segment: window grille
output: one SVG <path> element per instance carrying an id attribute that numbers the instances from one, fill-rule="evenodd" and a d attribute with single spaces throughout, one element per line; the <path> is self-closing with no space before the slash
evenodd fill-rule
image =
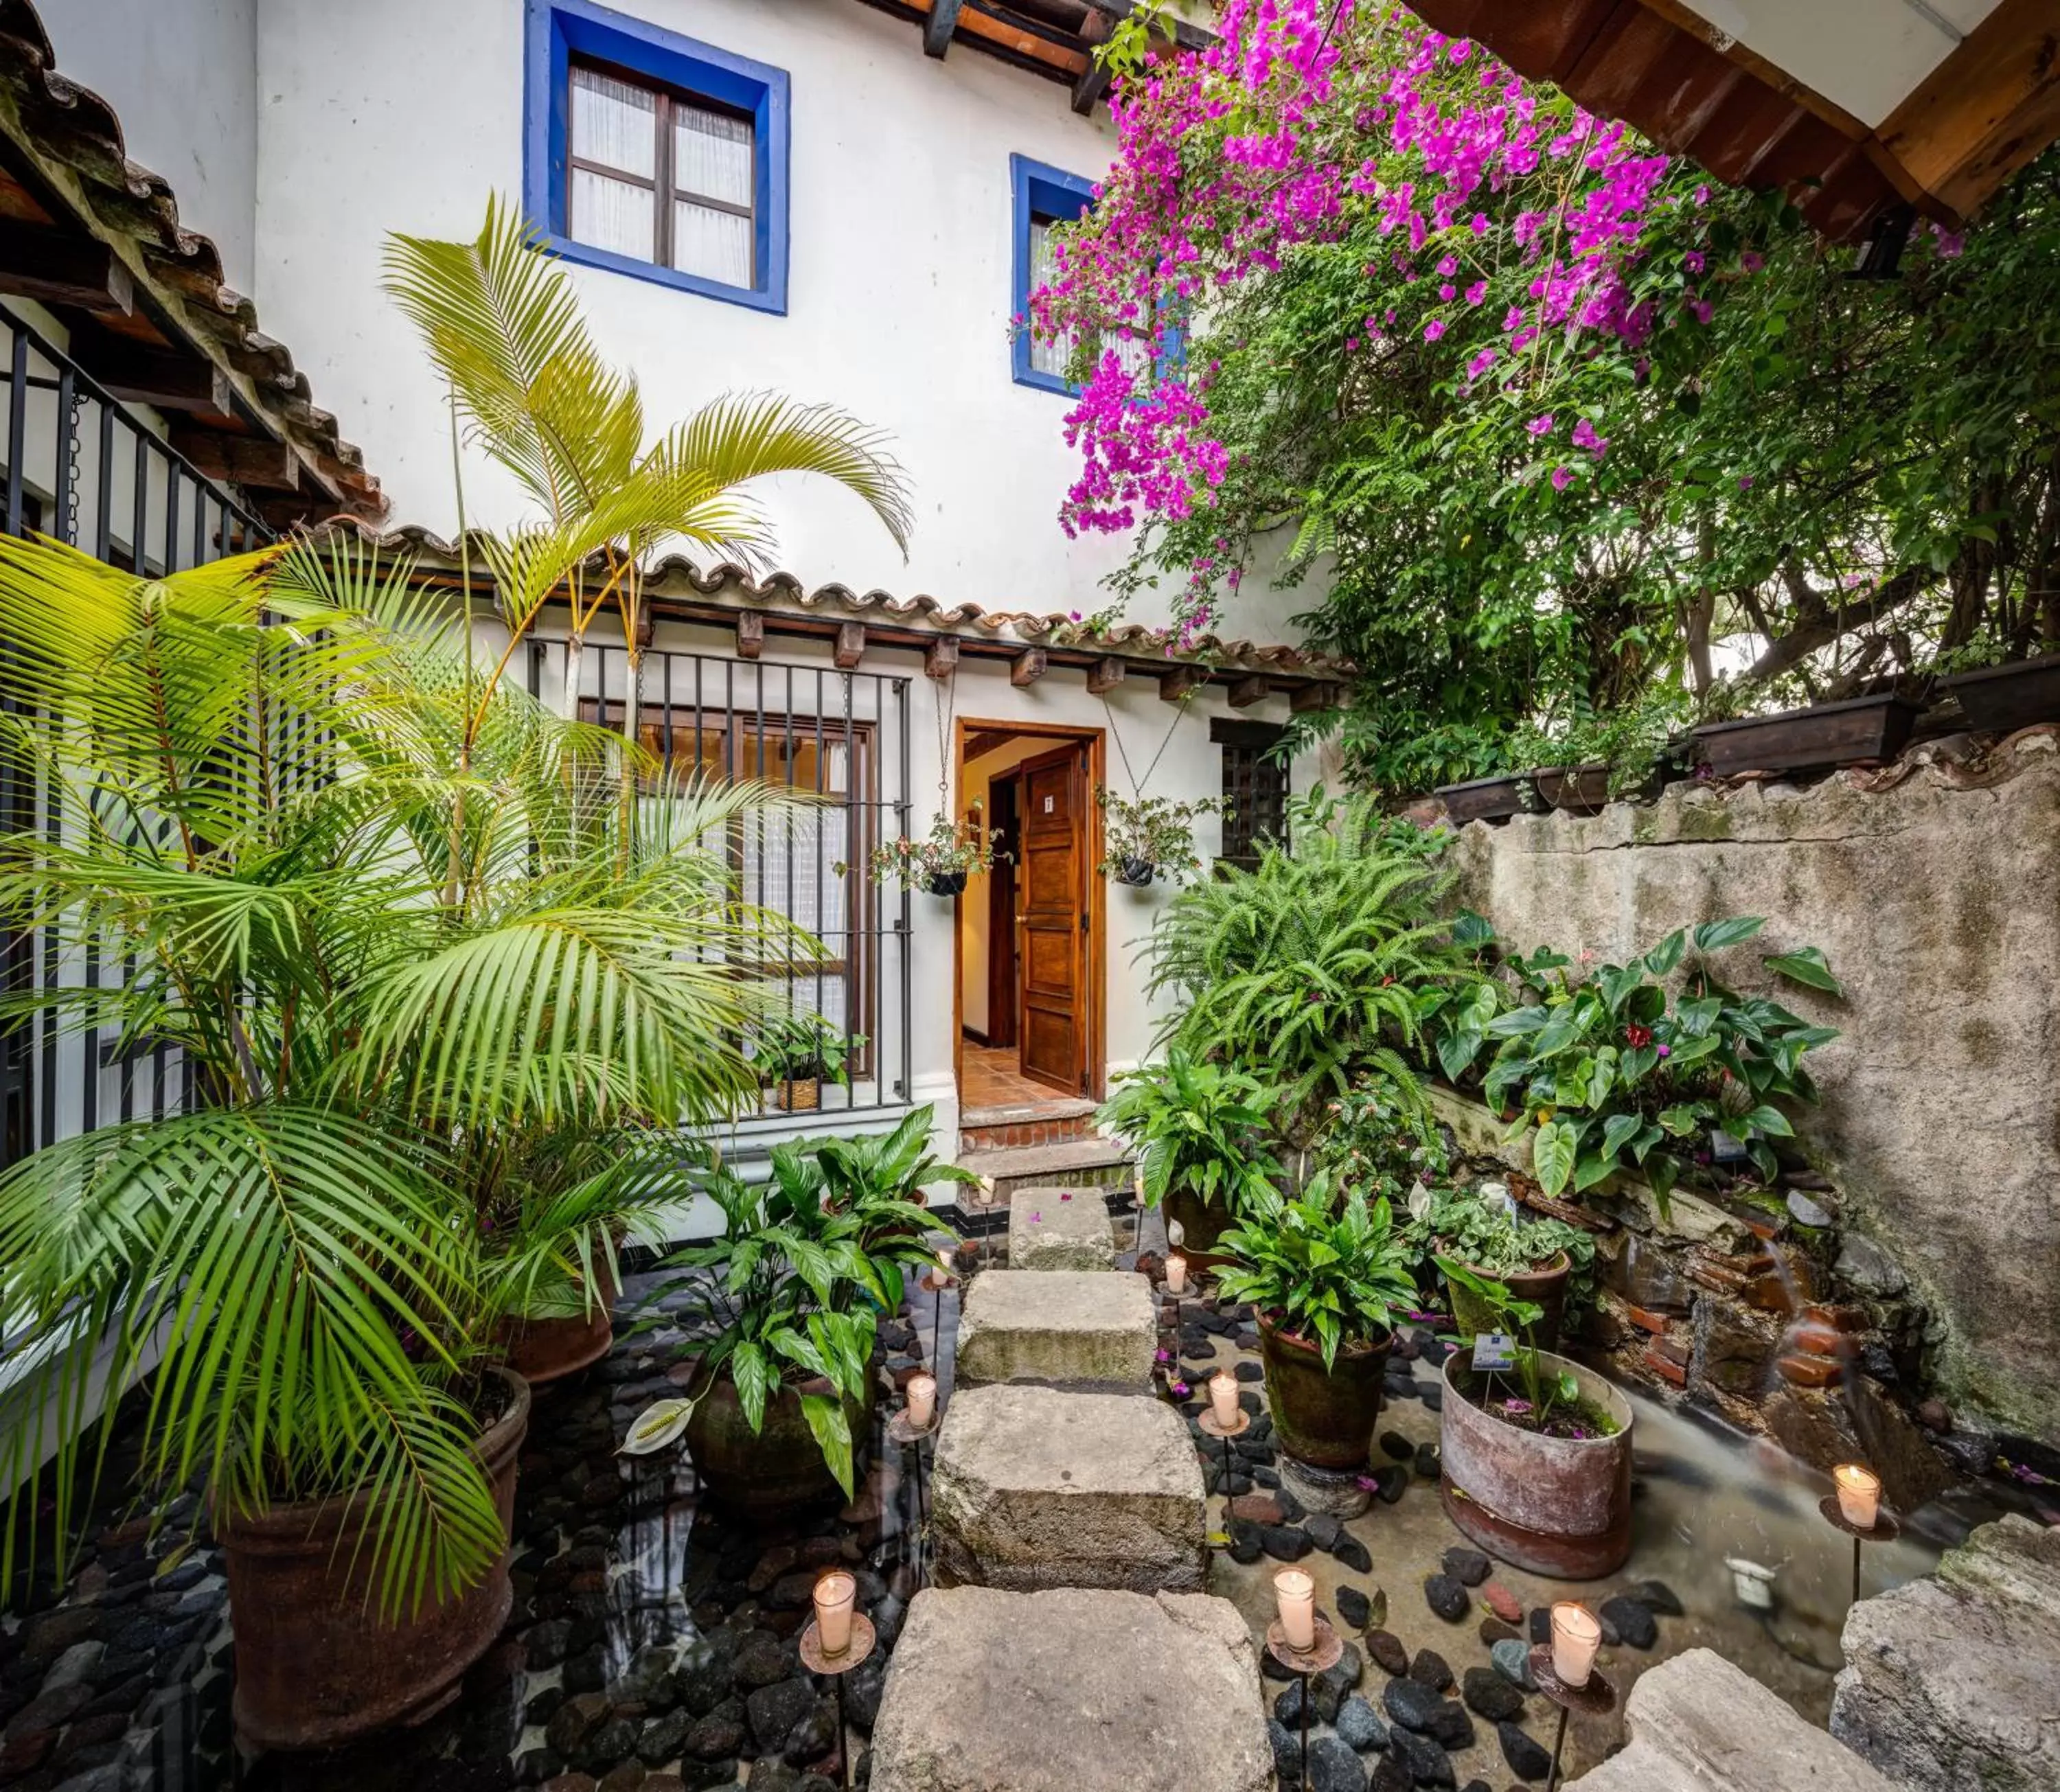
<path id="1" fill-rule="evenodd" d="M 1216 718 L 1211 722 L 1211 739 L 1222 748 L 1223 841 L 1221 860 L 1248 870 L 1257 868 L 1262 842 L 1287 840 L 1288 766 L 1276 752 L 1285 731 L 1272 724 Z"/>

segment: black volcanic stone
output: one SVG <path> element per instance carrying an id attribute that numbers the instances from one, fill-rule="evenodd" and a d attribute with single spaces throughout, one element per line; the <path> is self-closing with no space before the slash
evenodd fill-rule
<path id="1" fill-rule="evenodd" d="M 1412 1792 L 1414 1779 L 1407 1767 L 1391 1753 L 1384 1754 L 1375 1764 L 1370 1780 L 1369 1792 Z"/>
<path id="2" fill-rule="evenodd" d="M 1479 1551 L 1460 1547 L 1452 1547 L 1445 1551 L 1443 1559 L 1446 1572 L 1470 1588 L 1480 1586 L 1488 1577 L 1491 1567 L 1488 1558 Z"/>
<path id="3" fill-rule="evenodd" d="M 1410 1658 L 1407 1649 L 1393 1633 L 1379 1628 L 1368 1633 L 1366 1638 L 1367 1653 L 1374 1661 L 1391 1676 L 1402 1676 L 1407 1674 Z"/>
<path id="4" fill-rule="evenodd" d="M 1442 1702 L 1436 1692 L 1405 1676 L 1391 1680 L 1382 1691 L 1382 1703 L 1385 1712 L 1394 1722 L 1410 1730 L 1421 1732 L 1427 1730 Z"/>
<path id="5" fill-rule="evenodd" d="M 1551 1623 L 1549 1606 L 1541 1605 L 1531 1610 L 1528 1619 L 1531 1641 L 1535 1644 L 1549 1644 L 1551 1640 Z"/>
<path id="6" fill-rule="evenodd" d="M 1367 1594 L 1350 1585 L 1341 1585 L 1335 1590 L 1335 1602 L 1338 1615 L 1347 1628 L 1355 1630 L 1363 1630 L 1370 1620 L 1371 1606 Z"/>
<path id="7" fill-rule="evenodd" d="M 1237 1380 L 1248 1383 L 1263 1381 L 1264 1371 L 1261 1363 L 1247 1361 L 1240 1361 L 1235 1364 L 1233 1372 Z"/>
<path id="8" fill-rule="evenodd" d="M 1519 1689 L 1493 1668 L 1474 1667 L 1465 1670 L 1462 1689 L 1464 1702 L 1475 1713 L 1491 1724 L 1518 1718 L 1524 1709 L 1524 1700 Z"/>
<path id="9" fill-rule="evenodd" d="M 1312 1739 L 1309 1750 L 1308 1779 L 1311 1792 L 1366 1792 L 1367 1771 L 1349 1746 L 1337 1736 L 1323 1736 Z"/>
<path id="10" fill-rule="evenodd" d="M 1279 1722 L 1292 1729 L 1299 1726 L 1301 1718 L 1303 1690 L 1303 1682 L 1298 1678 L 1288 1684 L 1274 1703 L 1273 1715 Z"/>
<path id="11" fill-rule="evenodd" d="M 1302 1529 L 1285 1526 L 1261 1527 L 1261 1543 L 1265 1553 L 1278 1560 L 1290 1563 L 1298 1561 L 1308 1553 L 1311 1544 L 1309 1536 Z"/>
<path id="12" fill-rule="evenodd" d="M 1623 1596 L 1635 1600 L 1657 1614 L 1684 1616 L 1684 1608 L 1679 1597 L 1665 1582 L 1648 1578 L 1623 1589 Z"/>
<path id="13" fill-rule="evenodd" d="M 1657 1622 L 1650 1607 L 1630 1597 L 1620 1595 L 1603 1601 L 1598 1614 L 1603 1622 L 1614 1626 L 1623 1643 L 1641 1650 L 1651 1649 L 1658 1639 Z"/>
<path id="14" fill-rule="evenodd" d="M 785 1754 L 788 1762 L 798 1766 L 826 1757 L 836 1743 L 836 1706 L 833 1698 L 821 1698 L 789 1734 Z"/>
<path id="15" fill-rule="evenodd" d="M 784 1750 L 791 1732 L 812 1709 L 815 1695 L 812 1682 L 806 1678 L 799 1677 L 753 1691 L 746 1702 L 752 1734 L 761 1752 L 775 1754 Z"/>
<path id="16" fill-rule="evenodd" d="M 1435 1443 L 1427 1443 L 1418 1445 L 1413 1457 L 1413 1466 L 1417 1475 L 1423 1478 L 1435 1479 L 1439 1476 L 1442 1467 L 1440 1450 Z"/>
<path id="17" fill-rule="evenodd" d="M 1550 1772 L 1551 1756 L 1546 1749 L 1513 1721 L 1498 1723 L 1496 1734 L 1506 1762 L 1519 1778 L 1527 1781 L 1543 1780 Z"/>
<path id="18" fill-rule="evenodd" d="M 1368 1702 L 1356 1693 L 1343 1702 L 1333 1722 L 1339 1737 L 1355 1750 L 1363 1751 L 1384 1747 L 1389 1730 Z"/>
<path id="19" fill-rule="evenodd" d="M 1347 1642 L 1338 1662 L 1312 1678 L 1315 1714 L 1326 1723 L 1335 1723 L 1343 1700 L 1360 1682 L 1363 1670 L 1363 1659 L 1357 1646 Z"/>
<path id="20" fill-rule="evenodd" d="M 1471 1606 L 1467 1590 L 1459 1581 L 1448 1575 L 1441 1574 L 1427 1577 L 1423 1584 L 1424 1596 L 1431 1611 L 1448 1622 L 1459 1622 L 1465 1618 Z"/>
<path id="21" fill-rule="evenodd" d="M 1418 1787 L 1451 1787 L 1455 1786 L 1455 1776 L 1449 1758 L 1443 1748 L 1429 1738 L 1403 1728 L 1390 1731 L 1388 1750 L 1390 1758 L 1407 1770 L 1411 1783 Z"/>
<path id="22" fill-rule="evenodd" d="M 1407 1491 L 1410 1480 L 1410 1471 L 1405 1465 L 1397 1463 L 1382 1467 L 1375 1475 L 1378 1498 L 1384 1503 L 1392 1505 L 1398 1503 Z"/>
<path id="23" fill-rule="evenodd" d="M 1319 1512 L 1309 1513 L 1303 1521 L 1303 1527 L 1315 1547 L 1328 1551 L 1333 1548 L 1343 1529 L 1341 1521 L 1332 1515 Z"/>
<path id="24" fill-rule="evenodd" d="M 1432 1649 L 1419 1650 L 1411 1661 L 1408 1673 L 1409 1678 L 1435 1692 L 1444 1692 L 1454 1684 L 1454 1675 L 1450 1666 L 1443 1656 Z"/>
<path id="25" fill-rule="evenodd" d="M 1361 1573 L 1371 1573 L 1372 1567 L 1370 1554 L 1363 1543 L 1347 1533 L 1341 1535 L 1329 1553 L 1343 1566 Z"/>
<path id="26" fill-rule="evenodd" d="M 1391 1431 L 1382 1433 L 1379 1440 L 1379 1447 L 1384 1454 L 1397 1461 L 1407 1462 L 1414 1455 L 1415 1447 L 1408 1439 L 1398 1432 Z"/>
<path id="27" fill-rule="evenodd" d="M 698 1760 L 717 1761 L 735 1755 L 746 1738 L 746 1710 L 741 1699 L 727 1699 L 696 1722 L 686 1734 L 682 1745 L 684 1754 Z"/>
<path id="28" fill-rule="evenodd" d="M 1427 1409 L 1434 1412 L 1442 1411 L 1443 1387 L 1435 1383 L 1421 1387 L 1418 1396 Z"/>
<path id="29" fill-rule="evenodd" d="M 1426 1731 L 1448 1750 L 1459 1751 L 1471 1748 L 1477 1740 L 1473 1724 L 1463 1706 L 1455 1700 L 1441 1701 L 1431 1714 Z"/>
<path id="30" fill-rule="evenodd" d="M 687 1735 L 697 1722 L 691 1714 L 680 1708 L 648 1721 L 641 1731 L 636 1752 L 647 1764 L 656 1766 L 681 1754 Z"/>
<path id="31" fill-rule="evenodd" d="M 1267 1726 L 1268 1741 L 1273 1754 L 1276 1776 L 1281 1786 L 1299 1786 L 1301 1759 L 1299 1735 L 1276 1720 L 1269 1720 Z"/>

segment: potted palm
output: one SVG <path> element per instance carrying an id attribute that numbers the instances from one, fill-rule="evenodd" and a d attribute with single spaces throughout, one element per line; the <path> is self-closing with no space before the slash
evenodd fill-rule
<path id="1" fill-rule="evenodd" d="M 900 1307 L 905 1269 L 929 1267 L 926 1211 L 913 1199 L 925 1180 L 972 1179 L 938 1166 L 921 1151 L 934 1115 L 925 1107 L 881 1141 L 832 1140 L 774 1147 L 768 1180 L 753 1185 L 719 1166 L 705 1183 L 725 1218 L 721 1236 L 667 1258 L 661 1292 L 678 1291 L 677 1308 L 705 1338 L 688 1349 L 693 1365 L 684 1397 L 665 1406 L 711 1499 L 728 1510 L 763 1519 L 852 1494 L 856 1443 L 866 1436 L 876 1316 Z"/>
<path id="2" fill-rule="evenodd" d="M 1353 1471 L 1365 1468 L 1379 1414 L 1394 1319 L 1415 1303 L 1413 1256 L 1382 1196 L 1369 1201 L 1358 1191 L 1340 1196 L 1327 1172 L 1319 1171 L 1292 1201 L 1269 1189 L 1248 1202 L 1244 1217 L 1216 1241 L 1231 1262 L 1219 1274 L 1220 1297 L 1252 1304 L 1256 1311 L 1269 1407 L 1281 1447 L 1291 1457 L 1322 1470 Z"/>
<path id="3" fill-rule="evenodd" d="M 1444 1278 L 1456 1328 L 1466 1335 L 1491 1329 L 1493 1316 L 1473 1290 L 1480 1281 L 1493 1281 L 1506 1287 L 1513 1298 L 1538 1307 L 1539 1316 L 1523 1333 L 1528 1343 L 1547 1349 L 1557 1345 L 1571 1280 L 1587 1274 L 1594 1262 L 1594 1243 L 1590 1234 L 1555 1219 L 1523 1216 L 1507 1191 L 1453 1188 L 1429 1193 L 1408 1223 L 1410 1239 L 1425 1256 L 1438 1263 L 1455 1261 L 1471 1274 Z"/>
<path id="4" fill-rule="evenodd" d="M 760 1027 L 751 1056 L 776 1109 L 787 1112 L 813 1111 L 820 1106 L 822 1082 L 848 1085 L 849 1064 L 865 1044 L 863 1036 L 843 1036 L 820 1016 L 775 1015 Z"/>
<path id="5" fill-rule="evenodd" d="M 1440 1442 L 1442 1504 L 1452 1521 L 1483 1550 L 1529 1571 L 1559 1578 L 1594 1578 L 1615 1572 L 1627 1558 L 1631 1547 L 1631 1411 L 1623 1395 L 1603 1377 L 1571 1361 L 1519 1341 L 1540 1323 L 1541 1308 L 1453 1259 L 1440 1259 L 1439 1266 L 1450 1282 L 1468 1291 L 1489 1323 L 1444 1363 Z"/>
<path id="6" fill-rule="evenodd" d="M 1226 1065 L 1196 1060 L 1176 1048 L 1162 1062 L 1116 1075 L 1110 1099 L 1095 1116 L 1097 1130 L 1123 1140 L 1134 1155 L 1145 1205 L 1163 1207 L 1168 1225 L 1180 1227 L 1184 1253 L 1197 1267 L 1220 1264 L 1217 1239 L 1242 1211 L 1248 1195 L 1270 1189 L 1282 1171 L 1266 1144 L 1266 1090 L 1256 1077 Z"/>

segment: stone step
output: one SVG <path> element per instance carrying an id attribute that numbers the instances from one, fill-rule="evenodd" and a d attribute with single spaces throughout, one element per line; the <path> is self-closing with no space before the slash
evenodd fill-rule
<path id="1" fill-rule="evenodd" d="M 1224 1598 L 1068 1589 L 1023 1594 L 968 1586 L 917 1593 L 891 1659 L 872 1741 L 872 1792 L 1267 1792 L 1273 1777 L 1256 1658 L 1244 1619 Z"/>
<path id="2" fill-rule="evenodd" d="M 1141 1274 L 1108 1271 L 991 1269 L 976 1275 L 964 1297 L 956 1331 L 956 1379 L 959 1384 L 1024 1383 L 1144 1392 L 1149 1386 L 1157 1339 L 1156 1318 L 1150 1283 Z"/>
<path id="3" fill-rule="evenodd" d="M 961 1165 L 994 1180 L 999 1200 L 1011 1201 L 1018 1190 L 1038 1184 L 1095 1185 L 1108 1191 L 1124 1191 L 1130 1182 L 1130 1153 L 1121 1142 L 1095 1136 L 1060 1143 L 961 1152 Z"/>
<path id="4" fill-rule="evenodd" d="M 1977 1529 L 1942 1559 L 1934 1573 L 1851 1606 L 1842 1638 L 1847 1664 L 1836 1680 L 1830 1730 L 1897 1782 L 1929 1792 L 1978 1786 L 1984 1792 L 2048 1792 L 2060 1786 L 2060 1532 L 2015 1513 Z"/>
<path id="5" fill-rule="evenodd" d="M 1566 1792 L 1897 1792 L 1894 1784 L 1829 1734 L 1807 1722 L 1782 1699 L 1708 1648 L 1696 1648 L 1652 1668 L 1640 1676 L 1624 1705 L 1624 1721 L 1631 1741 L 1622 1751 L 1566 1786 Z"/>
<path id="6" fill-rule="evenodd" d="M 1114 1230 L 1102 1191 L 1092 1187 L 1040 1185 L 1020 1190 L 1009 1207 L 1008 1267 L 1022 1271 L 1108 1271 L 1115 1267 L 1116 1247 Z"/>
<path id="7" fill-rule="evenodd" d="M 1039 1386 L 961 1387 L 946 1408 L 937 1444 L 930 1501 L 940 1574 L 946 1581 L 1031 1592 L 1060 1586 L 1120 1588 L 1137 1592 L 1199 1590 L 1204 1584 L 1205 1496 L 1202 1473 L 1186 1423 L 1171 1406 L 1147 1394 L 1067 1391 Z"/>

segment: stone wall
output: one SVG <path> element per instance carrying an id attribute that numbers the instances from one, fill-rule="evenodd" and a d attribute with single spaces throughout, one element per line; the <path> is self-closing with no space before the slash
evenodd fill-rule
<path id="1" fill-rule="evenodd" d="M 1455 843 L 1459 900 L 1490 916 L 1507 942 L 1622 961 L 1676 926 L 1736 914 L 1767 916 L 1763 940 L 1720 960 L 1731 980 L 1844 1031 L 1810 1058 L 1826 1099 L 1799 1126 L 1804 1148 L 1833 1185 L 1829 1200 L 1846 1231 L 1881 1247 L 1930 1312 L 1928 1367 L 1956 1404 L 2049 1440 L 2060 1433 L 2060 729 L 2029 729 L 1984 756 L 1950 740 L 1920 749 L 1885 772 L 1840 773 L 1806 788 L 1775 782 L 1671 786 L 1655 805 L 1615 804 L 1593 819 L 1556 814 L 1463 828 Z M 1759 970 L 1759 953 L 1821 946 L 1846 990 L 1842 1001 L 1797 989 Z"/>

